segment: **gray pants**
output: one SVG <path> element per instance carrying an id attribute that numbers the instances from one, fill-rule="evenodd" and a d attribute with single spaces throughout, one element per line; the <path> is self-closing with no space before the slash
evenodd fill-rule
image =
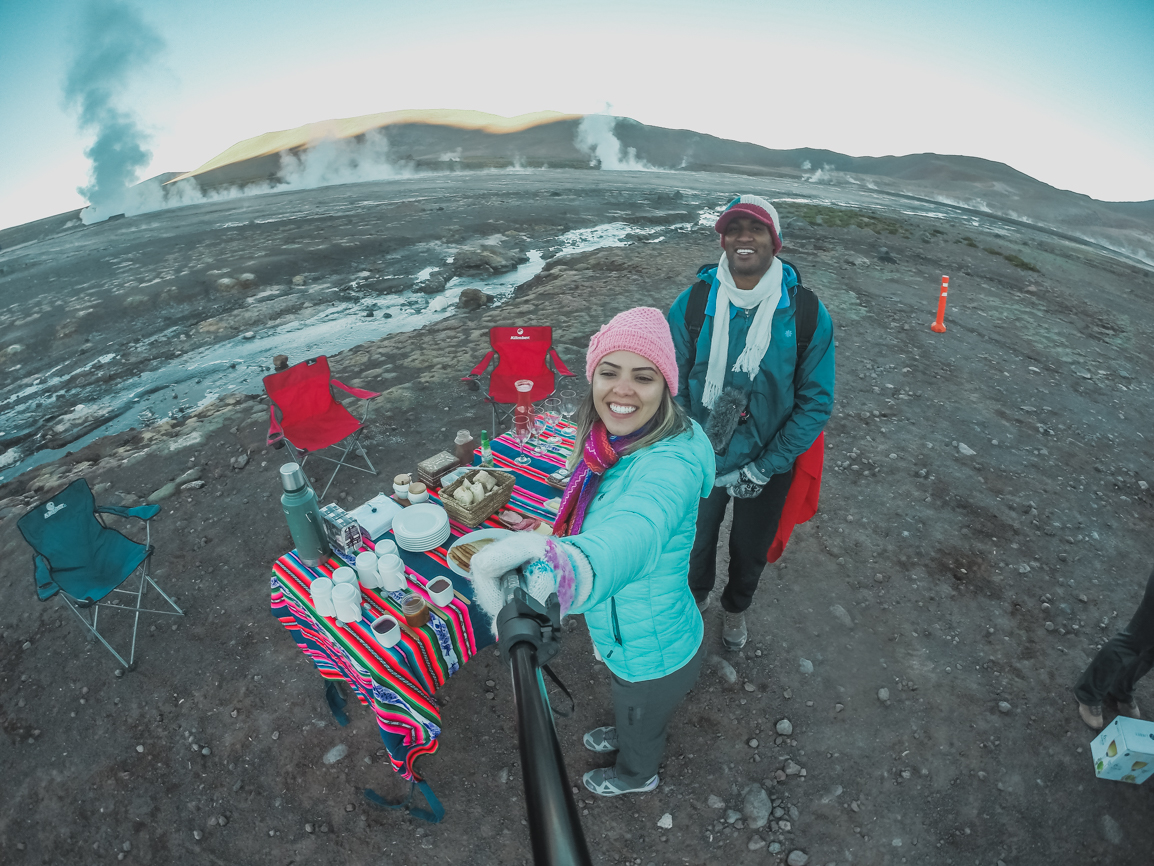
<path id="1" fill-rule="evenodd" d="M 628 682 L 613 675 L 612 690 L 616 720 L 616 729 L 619 750 L 615 767 L 618 778 L 631 786 L 640 787 L 657 773 L 663 757 L 667 735 L 668 723 L 674 712 L 697 680 L 705 654 L 704 641 L 689 662 L 673 673 L 657 679 L 638 682 Z"/>

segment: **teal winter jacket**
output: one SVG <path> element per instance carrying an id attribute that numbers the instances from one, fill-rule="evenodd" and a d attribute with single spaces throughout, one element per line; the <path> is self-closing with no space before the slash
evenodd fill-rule
<path id="1" fill-rule="evenodd" d="M 689 554 L 694 540 L 699 500 L 711 491 L 714 480 L 714 455 L 702 428 L 693 422 L 692 429 L 623 457 L 605 473 L 579 533 L 564 540 L 579 547 L 588 559 L 594 575 L 591 595 L 571 612 L 584 614 L 594 645 L 612 673 L 629 682 L 651 680 L 673 673 L 691 660 L 703 639 L 703 624 L 687 582 Z"/>
<path id="2" fill-rule="evenodd" d="M 825 306 L 820 303 L 815 331 L 804 356 L 798 365 L 795 317 L 797 276 L 791 267 L 783 264 L 782 295 L 773 317 L 771 342 L 762 360 L 760 372 L 752 381 L 747 373 L 734 373 L 732 367 L 743 348 L 756 309 L 747 311 L 730 304 L 729 345 L 723 388 L 737 387 L 748 394 L 747 419 L 737 427 L 726 450 L 715 458 L 718 477 L 752 464 L 758 475 L 765 479 L 790 470 L 795 460 L 813 444 L 829 419 L 833 407 L 835 375 L 833 325 Z M 708 365 L 718 289 L 715 266 L 698 272 L 701 278 L 712 281 L 704 322 L 697 341 L 695 364 L 688 370 L 689 333 L 684 319 L 691 289 L 679 294 L 668 315 L 679 371 L 679 391 L 675 398 L 698 423 L 706 424 L 709 413 L 701 403 Z"/>

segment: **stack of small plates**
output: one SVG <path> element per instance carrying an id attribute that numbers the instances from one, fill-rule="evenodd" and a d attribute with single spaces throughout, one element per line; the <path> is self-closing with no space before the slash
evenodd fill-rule
<path id="1" fill-rule="evenodd" d="M 450 536 L 450 522 L 447 514 L 441 506 L 430 503 L 419 503 L 405 508 L 392 519 L 392 528 L 397 545 L 404 550 L 412 552 L 424 552 L 441 546 Z"/>

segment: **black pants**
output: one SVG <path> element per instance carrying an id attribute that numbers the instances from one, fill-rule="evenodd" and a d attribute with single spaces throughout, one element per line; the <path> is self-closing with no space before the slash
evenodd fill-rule
<path id="1" fill-rule="evenodd" d="M 1075 687 L 1075 694 L 1080 703 L 1099 707 L 1107 697 L 1121 703 L 1133 703 L 1133 693 L 1136 683 L 1154 666 L 1154 571 L 1151 572 L 1143 598 L 1127 627 L 1107 641 L 1081 676 Z"/>
<path id="2" fill-rule="evenodd" d="M 766 563 L 766 556 L 774 538 L 792 478 L 792 469 L 788 472 L 772 476 L 759 495 L 751 499 L 735 498 L 729 546 L 729 581 L 721 597 L 722 609 L 732 613 L 742 612 L 749 607 Z M 690 556 L 689 586 L 698 603 L 705 599 L 713 588 L 716 580 L 716 555 L 720 528 L 730 496 L 725 487 L 720 487 L 700 501 L 695 540 Z"/>

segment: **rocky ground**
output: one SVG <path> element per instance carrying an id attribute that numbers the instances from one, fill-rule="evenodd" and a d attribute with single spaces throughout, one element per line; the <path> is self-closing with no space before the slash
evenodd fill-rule
<path id="1" fill-rule="evenodd" d="M 1151 409 L 1154 275 L 1102 252 L 1040 231 L 943 219 L 783 202 L 788 258 L 831 310 L 838 338 L 837 408 L 829 425 L 821 512 L 796 531 L 782 562 L 767 568 L 750 616 L 751 641 L 741 654 L 722 650 L 717 604 L 705 614 L 711 660 L 671 730 L 661 787 L 649 795 L 604 800 L 577 793 L 595 863 L 986 864 L 1149 863 L 1153 787 L 1096 781 L 1070 687 L 1097 648 L 1135 609 L 1151 565 Z M 4 863 L 522 863 L 530 860 L 510 685 L 495 650 L 485 650 L 442 689 L 444 736 L 424 770 L 448 810 L 440 826 L 373 809 L 359 796 L 366 785 L 399 800 L 407 787 L 390 771 L 369 713 L 353 705 L 348 728 L 335 726 L 315 670 L 268 611 L 268 567 L 290 543 L 276 500 L 280 453 L 264 448 L 268 406 L 257 396 L 236 394 L 163 423 L 101 439 L 0 486 L 0 754 L 8 779 L 0 798 L 0 849 Z M 719 256 L 713 230 L 704 228 L 555 260 L 502 306 L 458 312 L 419 331 L 390 335 L 332 358 L 340 379 L 381 391 L 366 445 L 386 479 L 451 443 L 455 429 L 488 427 L 488 410 L 458 379 L 480 356 L 490 325 L 552 323 L 562 357 L 579 368 L 589 335 L 618 311 L 641 303 L 667 308 L 698 266 Z M 23 511 L 82 475 L 106 502 L 163 501 L 154 529 L 157 577 L 189 614 L 142 627 L 138 670 L 120 676 L 104 648 L 87 643 L 61 603 L 35 601 L 30 554 L 15 525 Z M 580 733 L 611 718 L 608 678 L 575 617 L 556 667 L 579 701 L 576 716 L 557 723 L 571 779 L 602 761 L 580 747 Z M 694 209 L 645 199 L 656 180 L 579 173 L 551 215 L 532 218 L 560 229 Z M 501 231 L 534 232 L 524 215 L 552 205 L 544 183 L 475 204 Z M 453 212 L 460 193 L 438 180 L 419 201 L 425 231 L 455 226 L 457 248 L 489 236 Z M 362 263 L 303 250 L 278 279 L 336 280 Z M 341 474 L 339 501 L 356 505 L 383 488 L 378 477 Z M 180 316 L 184 333 L 215 317 L 215 283 Z M 930 332 L 941 274 L 952 277 L 946 334 Z M 127 219 L 92 262 L 136 252 Z M 773 195 L 770 183 L 713 175 L 715 206 L 738 185 Z M 123 314 L 101 325 L 106 338 L 130 342 L 142 326 Z M 60 297 L 81 296 L 84 280 L 60 274 Z M 85 325 L 60 339 L 59 354 L 76 353 Z M 1154 688 L 1145 681 L 1138 702 L 1154 709 Z"/>

